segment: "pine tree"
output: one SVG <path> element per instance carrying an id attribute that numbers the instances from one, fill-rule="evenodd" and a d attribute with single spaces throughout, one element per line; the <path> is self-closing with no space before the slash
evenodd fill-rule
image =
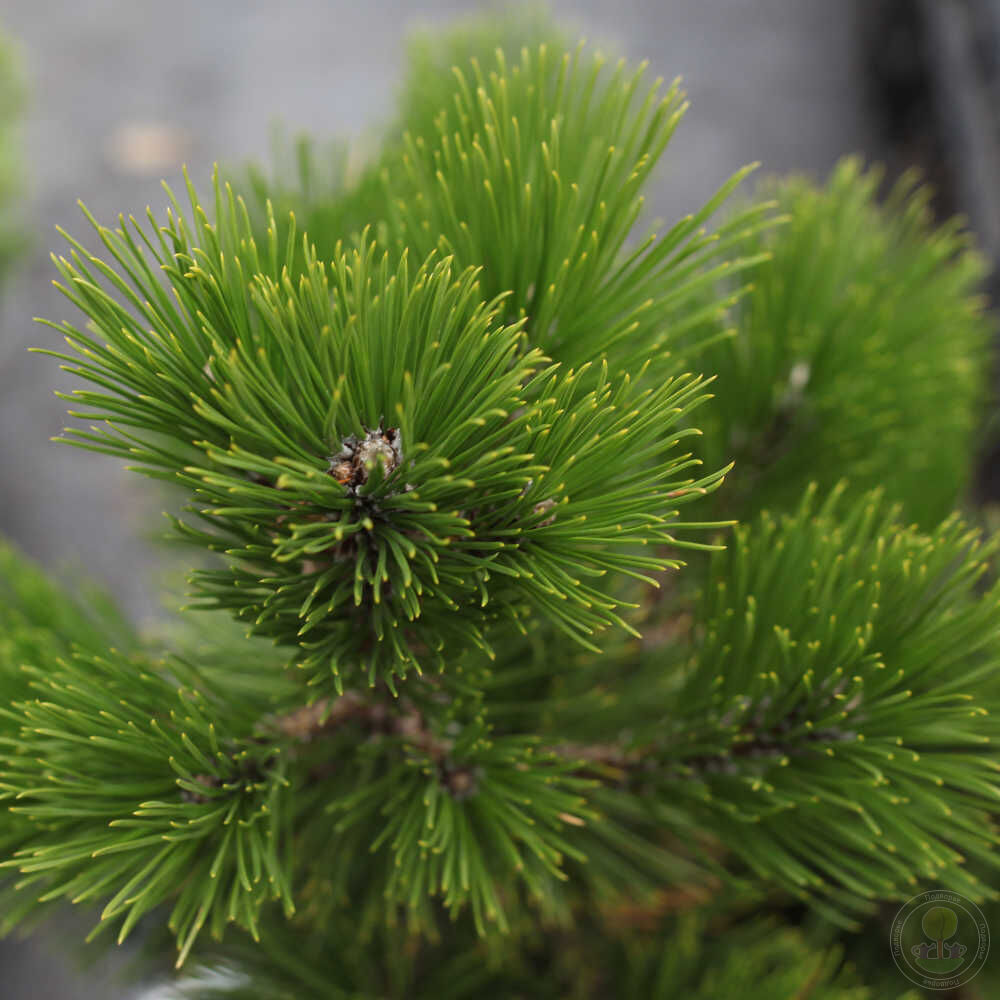
<path id="1" fill-rule="evenodd" d="M 768 997 L 856 1000 L 915 995 L 865 951 L 885 911 L 938 884 L 985 904 L 996 897 L 1000 611 L 996 539 L 953 510 L 968 483 L 982 410 L 991 329 L 978 288 L 985 266 L 958 225 L 934 226 L 924 190 L 907 179 L 880 202 L 878 174 L 845 160 L 824 187 L 795 178 L 728 205 L 748 171 L 740 169 L 705 206 L 662 232 L 641 233 L 644 188 L 686 109 L 683 94 L 532 19 L 499 36 L 479 27 L 415 48 L 404 99 L 375 160 L 353 177 L 344 156 L 299 141 L 276 170 L 216 177 L 204 202 L 193 184 L 161 214 L 100 225 L 55 260 L 75 318 L 51 323 L 68 345 L 43 347 L 80 378 L 64 442 L 126 461 L 182 498 L 168 537 L 191 550 L 191 603 L 166 637 L 139 636 L 97 592 L 59 588 L 9 548 L 0 552 L 0 776 L 3 928 L 25 925 L 66 899 L 98 910 L 95 933 L 142 934 L 154 956 L 175 949 L 177 995 L 189 998 Z"/>

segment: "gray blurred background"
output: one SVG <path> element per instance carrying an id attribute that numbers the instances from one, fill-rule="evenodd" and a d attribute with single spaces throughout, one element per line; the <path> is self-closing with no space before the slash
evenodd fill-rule
<path id="1" fill-rule="evenodd" d="M 150 538 L 160 520 L 162 501 L 150 484 L 121 470 L 113 460 L 48 443 L 64 424 L 64 407 L 51 390 L 70 387 L 54 360 L 25 352 L 28 345 L 57 346 L 55 332 L 31 323 L 33 316 L 68 319 L 72 312 L 53 288 L 48 252 L 61 247 L 54 226 L 87 232 L 74 202 L 81 197 L 101 221 L 165 205 L 159 178 L 177 184 L 182 161 L 202 183 L 216 160 L 229 164 L 266 156 L 272 125 L 355 139 L 363 149 L 392 111 L 406 33 L 416 26 L 443 26 L 462 13 L 504 10 L 500 5 L 458 0 L 377 0 L 362 5 L 335 0 L 173 0 L 1 0 L 0 29 L 18 41 L 30 95 L 22 136 L 29 188 L 24 212 L 34 245 L 0 301 L 0 530 L 43 564 L 59 572 L 82 568 L 111 588 L 136 620 L 157 615 L 163 561 Z M 937 185 L 939 213 L 965 212 L 994 260 L 1000 249 L 1000 136 L 996 109 L 1000 103 L 1000 0 L 562 0 L 551 5 L 571 29 L 635 59 L 647 58 L 657 76 L 684 76 L 693 106 L 670 147 L 649 200 L 653 215 L 671 218 L 693 209 L 740 164 L 759 159 L 767 172 L 805 170 L 823 176 L 840 155 L 852 151 L 887 163 L 891 174 L 917 163 Z M 76 921 L 28 941 L 0 943 L 0 1000 L 137 997 L 114 980 L 112 962 L 81 973 L 60 946 L 82 938 Z M 997 494 L 990 456 L 984 457 L 981 489 Z"/>

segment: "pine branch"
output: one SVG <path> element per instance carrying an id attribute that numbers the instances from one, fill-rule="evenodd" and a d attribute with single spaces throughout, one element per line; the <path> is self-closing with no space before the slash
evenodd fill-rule
<path id="1" fill-rule="evenodd" d="M 762 258 L 730 254 L 733 245 L 767 223 L 767 206 L 753 206 L 709 235 L 703 227 L 752 168 L 737 172 L 703 208 L 676 223 L 662 238 L 650 233 L 633 250 L 626 247 L 644 205 L 640 192 L 675 131 L 686 106 L 676 81 L 661 97 L 660 82 L 645 84 L 645 64 L 630 75 L 623 61 L 608 71 L 605 58 L 580 47 L 566 54 L 542 44 L 508 63 L 502 49 L 487 63 L 454 68 L 453 98 L 443 105 L 430 132 L 422 115 L 405 135 L 401 163 L 385 167 L 386 184 L 391 193 L 389 231 L 420 254 L 437 248 L 482 268 L 486 294 L 511 291 L 506 307 L 511 318 L 529 316 L 528 339 L 567 364 L 580 365 L 603 353 L 619 371 L 650 365 L 656 374 L 681 370 L 669 354 L 709 317 L 721 316 L 742 292 L 706 305 L 705 294 L 724 272 L 735 276 Z"/>
<path id="2" fill-rule="evenodd" d="M 568 52 L 556 29 L 543 16 L 512 21 L 499 35 L 494 24 L 415 46 L 412 75 L 402 91 L 401 113 L 388 131 L 380 157 L 352 178 L 346 149 L 320 151 L 305 138 L 288 154 L 279 150 L 276 180 L 252 172 L 249 184 L 258 232 L 265 230 L 268 198 L 281 208 L 279 223 L 290 210 L 304 224 L 324 260 L 341 240 L 354 241 L 369 222 L 380 240 L 423 257 L 435 250 L 454 257 L 461 266 L 479 266 L 485 296 L 505 295 L 504 318 L 511 322 L 528 317 L 528 342 L 568 365 L 579 366 L 605 355 L 616 372 L 648 367 L 655 378 L 685 370 L 683 357 L 719 335 L 716 326 L 744 293 L 738 276 L 767 257 L 767 252 L 743 253 L 754 233 L 773 224 L 767 203 L 752 205 L 709 233 L 706 224 L 752 168 L 736 173 L 705 206 L 678 221 L 661 236 L 649 232 L 633 245 L 643 208 L 642 192 L 687 107 L 677 82 L 661 94 L 661 82 L 645 83 L 645 64 L 633 73 L 582 46 Z M 733 288 L 719 296 L 719 280 L 733 277 Z"/>
<path id="3" fill-rule="evenodd" d="M 692 459 L 674 449 L 694 431 L 675 427 L 706 398 L 701 379 L 684 375 L 647 388 L 610 376 L 604 364 L 563 372 L 523 346 L 520 325 L 498 326 L 499 300 L 482 304 L 475 274 L 432 259 L 412 271 L 405 255 L 395 267 L 372 246 L 324 265 L 307 249 L 307 272 L 293 282 L 272 228 L 268 249 L 257 250 L 242 202 L 216 187 L 216 223 L 210 224 L 191 190 L 194 235 L 175 202 L 165 228 L 97 230 L 118 270 L 74 244 L 70 257 L 59 259 L 66 296 L 94 322 L 94 334 L 64 323 L 59 328 L 77 355 L 59 354 L 74 373 L 98 387 L 69 397 L 105 426 L 67 431 L 65 441 L 140 463 L 139 470 L 184 484 L 196 520 L 175 521 L 176 536 L 227 557 L 227 568 L 195 573 L 197 607 L 224 608 L 250 622 L 254 632 L 298 647 L 297 662 L 320 684 L 356 683 L 357 668 L 388 681 L 424 664 L 442 667 L 445 648 L 483 643 L 487 625 L 530 609 L 549 617 L 578 642 L 621 620 L 615 602 L 588 582 L 612 571 L 641 575 L 681 564 L 670 557 L 634 555 L 635 545 L 697 546 L 677 539 L 676 507 L 719 486 L 721 471 L 691 479 Z M 178 304 L 172 303 L 152 270 L 161 267 Z"/>
<path id="4" fill-rule="evenodd" d="M 769 255 L 740 279 L 752 283 L 753 291 L 736 306 L 736 336 L 717 340 L 696 358 L 700 369 L 719 376 L 719 401 L 705 417 L 704 459 L 735 461 L 740 472 L 726 496 L 726 513 L 750 516 L 764 508 L 791 509 L 811 479 L 827 490 L 846 477 L 857 494 L 879 485 L 925 528 L 932 528 L 951 511 L 969 481 L 986 388 L 993 321 L 986 312 L 981 288 L 987 265 L 956 219 L 936 228 L 929 205 L 930 193 L 912 175 L 903 178 L 880 204 L 881 172 L 845 158 L 822 189 L 799 177 L 772 184 L 766 194 L 775 200 L 788 224 L 750 235 L 737 252 L 744 256 Z"/>
<path id="5" fill-rule="evenodd" d="M 647 724 L 632 746 L 643 762 L 636 787 L 690 806 L 757 875 L 806 897 L 835 921 L 880 899 L 909 897 L 918 878 L 939 880 L 979 900 L 994 894 L 967 861 L 994 867 L 999 834 L 990 818 L 1000 792 L 991 748 L 1000 735 L 994 716 L 1000 705 L 997 677 L 1000 585 L 981 585 L 998 541 L 983 542 L 954 516 L 928 536 L 900 524 L 897 512 L 871 493 L 849 507 L 839 500 L 840 488 L 819 504 L 810 490 L 796 513 L 777 522 L 765 514 L 750 528 L 739 528 L 731 550 L 714 560 L 699 616 L 705 633 L 694 643 L 683 683 L 672 695 L 656 736 Z M 834 900 L 834 908 L 822 907 L 820 896 Z"/>
<path id="6" fill-rule="evenodd" d="M 179 661 L 158 669 L 113 651 L 102 657 L 80 653 L 64 660 L 23 667 L 36 697 L 0 709 L 8 734 L 0 740 L 0 795 L 25 822 L 17 828 L 22 840 L 2 867 L 22 875 L 4 912 L 7 930 L 39 905 L 60 899 L 89 903 L 103 901 L 102 928 L 120 921 L 120 942 L 144 915 L 167 900 L 175 901 L 168 924 L 178 939 L 180 965 L 203 926 L 217 935 L 232 920 L 256 935 L 261 906 L 268 900 L 280 898 L 288 916 L 293 912 L 289 879 L 290 794 L 285 757 L 251 731 L 252 713 L 229 698 L 205 692 L 204 684 Z"/>

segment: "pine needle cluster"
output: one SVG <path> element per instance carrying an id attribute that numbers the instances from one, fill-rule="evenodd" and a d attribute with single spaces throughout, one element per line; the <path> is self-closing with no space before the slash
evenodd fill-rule
<path id="1" fill-rule="evenodd" d="M 979 901 L 992 896 L 990 883 L 964 864 L 974 858 L 991 869 L 996 864 L 997 738 L 997 719 L 992 712 L 1000 669 L 1000 588 L 988 579 L 996 542 L 983 543 L 955 514 L 926 536 L 903 524 L 876 492 L 846 506 L 840 489 L 818 503 L 810 489 L 796 511 L 777 520 L 766 514 L 735 532 L 728 550 L 713 562 L 697 618 L 703 628 L 663 721 L 657 759 L 667 770 L 666 790 L 692 798 L 692 807 L 721 832 L 743 824 L 742 835 L 731 844 L 755 873 L 781 883 L 794 894 L 823 894 L 835 904 L 829 916 L 845 918 L 853 908 L 906 893 L 922 879 L 937 879 Z"/>
<path id="2" fill-rule="evenodd" d="M 790 508 L 811 480 L 829 490 L 844 476 L 857 493 L 879 485 L 905 505 L 907 515 L 929 529 L 954 509 L 970 479 L 985 403 L 992 329 L 980 290 L 987 266 L 958 219 L 935 226 L 928 191 L 911 172 L 900 179 L 881 197 L 883 173 L 850 157 L 839 163 L 824 187 L 797 176 L 767 186 L 787 223 L 749 238 L 741 251 L 748 256 L 768 254 L 748 275 L 754 289 L 735 309 L 733 335 L 714 341 L 698 359 L 700 370 L 718 375 L 718 402 L 703 420 L 705 459 L 723 455 L 739 464 L 744 473 L 728 500 L 727 512 L 748 516 L 771 504 Z"/>
<path id="3" fill-rule="evenodd" d="M 292 241 L 258 250 L 245 209 L 231 191 L 216 187 L 217 222 L 211 224 L 191 189 L 192 231 L 174 203 L 167 226 L 96 228 L 118 270 L 74 244 L 70 257 L 58 260 L 66 296 L 92 320 L 92 330 L 59 324 L 75 356 L 55 351 L 71 371 L 98 387 L 72 392 L 80 417 L 102 421 L 94 429 L 70 428 L 68 441 L 138 463 L 142 472 L 186 486 L 195 518 L 174 522 L 178 537 L 228 557 L 228 568 L 201 570 L 194 576 L 200 606 L 229 608 L 252 623 L 254 631 L 298 647 L 297 664 L 343 692 L 342 673 L 362 668 L 371 682 L 405 675 L 410 665 L 443 667 L 449 644 L 479 643 L 489 622 L 538 610 L 579 640 L 610 624 L 623 624 L 613 600 L 590 583 L 610 570 L 639 573 L 678 565 L 667 555 L 636 556 L 629 548 L 677 541 L 677 507 L 719 485 L 724 469 L 691 478 L 696 461 L 677 447 L 696 430 L 678 425 L 706 397 L 700 377 L 684 374 L 652 384 L 610 371 L 606 358 L 574 370 L 552 364 L 522 336 L 524 321 L 500 324 L 501 298 L 483 302 L 478 274 L 432 252 L 415 268 L 405 252 L 395 264 L 372 243 L 323 263 L 307 246 L 305 267 L 296 279 L 290 269 Z M 166 274 L 170 291 L 162 287 L 154 267 Z"/>

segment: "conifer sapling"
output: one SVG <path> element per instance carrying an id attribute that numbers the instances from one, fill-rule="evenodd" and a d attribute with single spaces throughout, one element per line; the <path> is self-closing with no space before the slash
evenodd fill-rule
<path id="1" fill-rule="evenodd" d="M 967 479 L 989 327 L 974 291 L 982 266 L 955 226 L 936 230 L 908 187 L 877 207 L 874 176 L 845 163 L 822 191 L 796 180 L 711 221 L 747 172 L 738 171 L 705 206 L 660 233 L 641 234 L 643 190 L 681 120 L 684 96 L 583 46 L 569 50 L 543 18 L 494 37 L 477 29 L 421 50 L 383 147 L 356 179 L 314 147 L 298 145 L 298 174 L 214 180 L 210 206 L 188 184 L 188 206 L 101 226 L 55 261 L 76 318 L 53 322 L 69 349 L 45 346 L 81 379 L 65 441 L 123 460 L 184 496 L 169 536 L 191 548 L 193 605 L 164 637 L 137 636 L 95 600 L 62 593 L 11 551 L 0 552 L 1 797 L 5 927 L 20 925 L 61 899 L 99 908 L 99 928 L 173 935 L 186 998 L 580 997 L 779 996 L 841 1000 L 903 995 L 901 981 L 861 977 L 844 959 L 862 955 L 852 928 L 937 880 L 979 902 L 995 896 L 999 596 L 994 543 L 950 511 Z"/>

